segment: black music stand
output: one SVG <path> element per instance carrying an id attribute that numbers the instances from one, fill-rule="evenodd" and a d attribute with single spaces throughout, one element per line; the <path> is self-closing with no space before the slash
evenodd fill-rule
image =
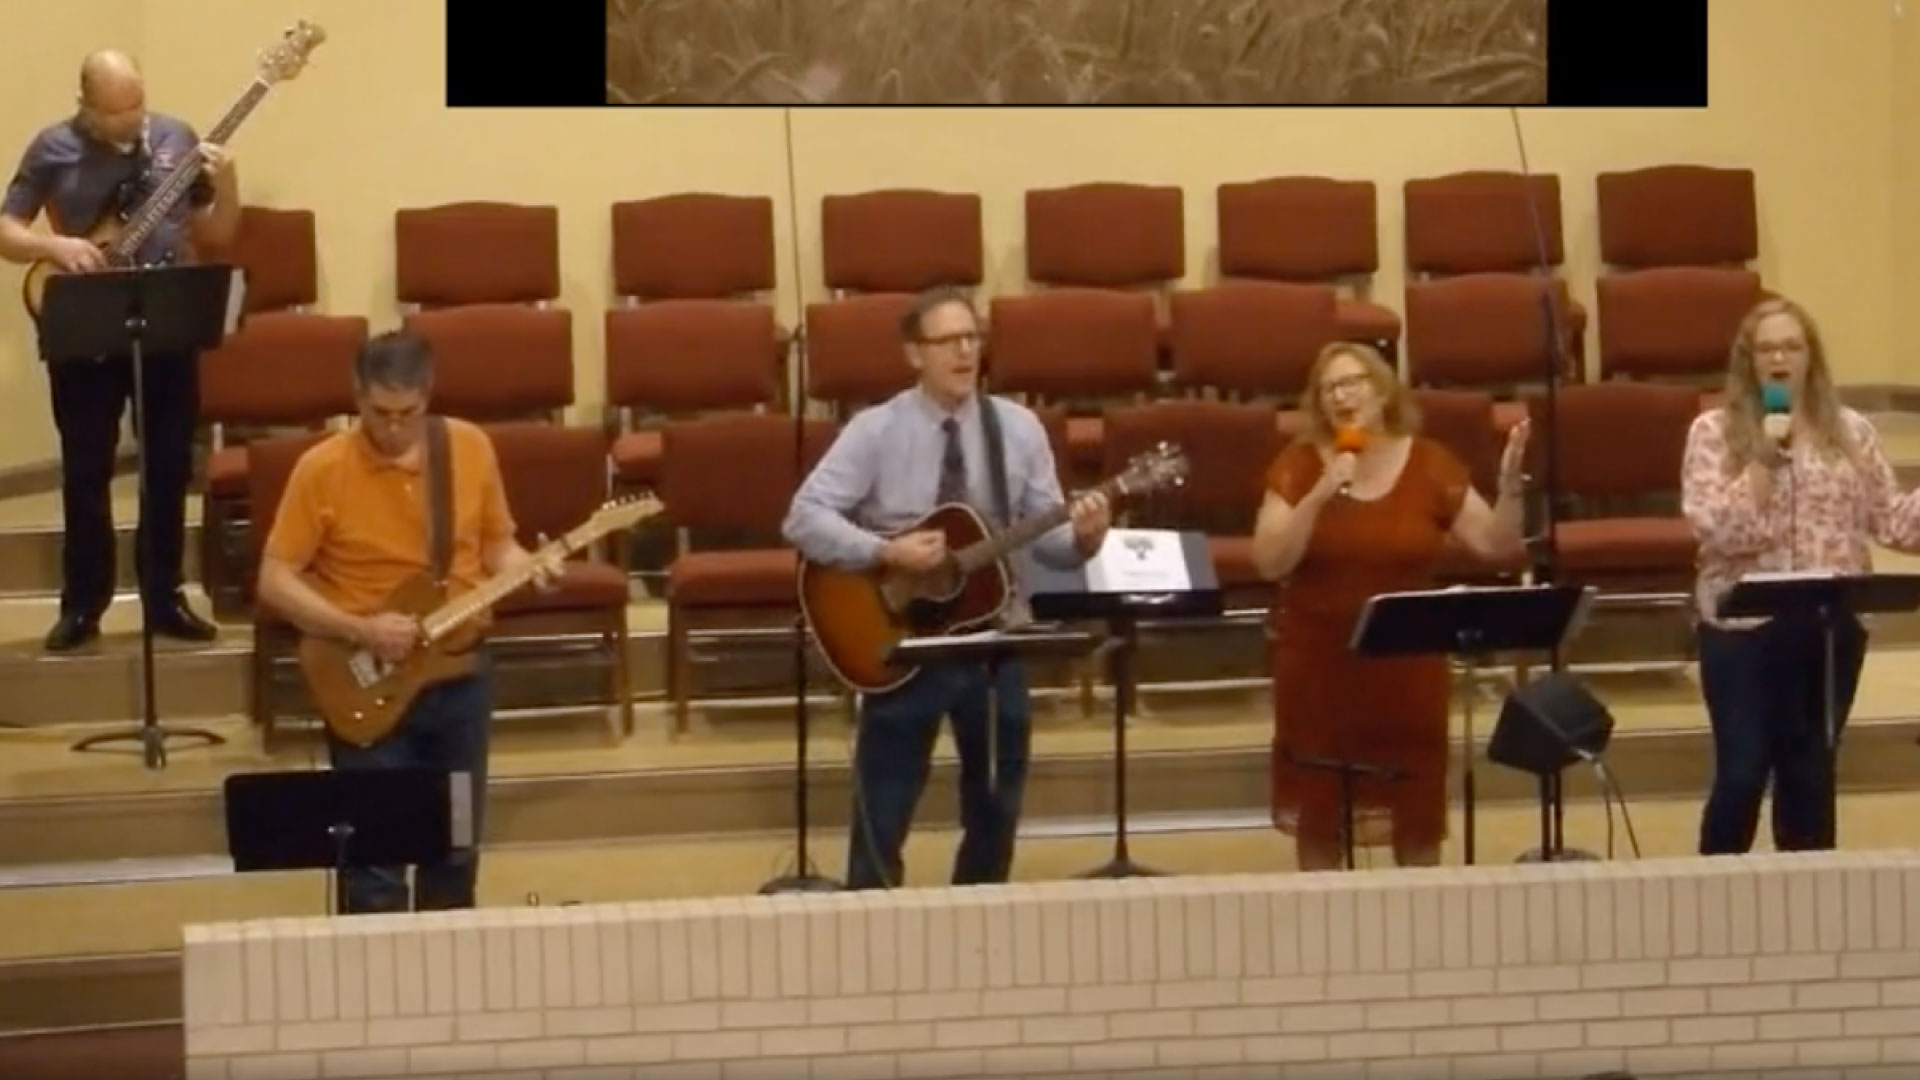
<path id="1" fill-rule="evenodd" d="M 1814 572 L 1752 573 L 1742 578 L 1722 598 L 1716 611 L 1720 618 L 1773 618 L 1816 625 L 1823 638 L 1822 684 L 1828 793 L 1828 826 L 1833 832 L 1828 844 L 1837 844 L 1837 747 L 1839 736 L 1835 635 L 1839 620 L 1867 615 L 1920 611 L 1920 574 L 1833 574 Z"/>
<path id="2" fill-rule="evenodd" d="M 1014 630 L 989 630 L 962 634 L 906 639 L 888 651 L 887 662 L 905 667 L 937 663 L 983 663 L 987 668 L 988 699 L 987 740 L 988 787 L 991 794 L 997 798 L 999 791 L 998 748 L 998 679 L 1002 665 L 1010 658 L 1084 656 L 1100 645 L 1099 637 L 1090 633 L 1030 625 Z M 867 809 L 862 796 L 858 810 L 863 819 Z M 853 828 L 861 828 L 861 821 L 854 821 Z"/>
<path id="3" fill-rule="evenodd" d="M 1300 768 L 1333 773 L 1339 778 L 1341 801 L 1341 830 L 1342 868 L 1349 871 L 1357 869 L 1356 783 L 1360 777 L 1370 777 L 1389 783 L 1406 779 L 1403 771 L 1356 761 L 1349 761 L 1320 756 L 1299 754 L 1289 747 L 1282 747 L 1281 752 L 1284 759 Z"/>
<path id="4" fill-rule="evenodd" d="M 327 870 L 330 915 L 341 910 L 342 873 L 351 868 L 428 865 L 442 861 L 454 850 L 475 846 L 471 774 L 424 768 L 255 772 L 228 777 L 223 787 L 229 852 L 236 872 L 303 870 Z"/>
<path id="5" fill-rule="evenodd" d="M 1463 587 L 1376 595 L 1367 602 L 1350 643 L 1355 652 L 1369 656 L 1449 654 L 1465 663 L 1462 689 L 1464 748 L 1461 759 L 1464 830 L 1464 864 L 1475 863 L 1475 812 L 1473 706 L 1478 666 L 1492 653 L 1510 651 L 1546 651 L 1557 649 L 1584 620 L 1595 591 L 1571 584 L 1499 587 Z M 1543 800 L 1551 797 L 1550 778 L 1542 777 Z M 1551 853 L 1551 836 L 1543 839 L 1543 851 Z"/>
<path id="6" fill-rule="evenodd" d="M 1224 607 L 1223 595 L 1215 575 L 1205 534 L 1192 531 L 1113 529 L 1098 555 L 1081 570 L 1061 571 L 1036 563 L 1032 577 L 1035 589 L 1030 602 L 1035 618 L 1050 621 L 1103 621 L 1108 626 L 1110 676 L 1114 689 L 1114 853 L 1108 862 L 1079 876 L 1090 880 L 1164 875 L 1133 862 L 1128 851 L 1127 747 L 1126 728 L 1134 706 L 1136 687 L 1133 660 L 1137 647 L 1140 620 L 1220 617 Z M 1185 574 L 1161 587 L 1149 580 L 1129 581 L 1123 572 L 1115 572 L 1113 559 L 1139 555 L 1176 537 Z"/>
<path id="7" fill-rule="evenodd" d="M 53 275 L 47 281 L 39 324 L 41 352 L 52 363 L 90 363 L 121 355 L 130 356 L 134 382 L 132 400 L 139 505 L 144 509 L 148 490 L 144 396 L 144 353 L 198 353 L 218 345 L 236 321 L 243 289 L 236 269 L 225 264 L 174 266 Z M 141 605 L 142 724 L 136 730 L 91 736 L 73 744 L 74 751 L 88 751 L 107 744 L 133 741 L 141 746 L 146 767 L 158 770 L 166 765 L 166 741 L 170 738 L 194 740 L 211 747 L 226 740 L 206 729 L 162 727 L 157 720 L 151 616 Z M 135 563 L 149 573 L 155 572 L 147 550 L 138 550 Z M 138 532 L 145 537 L 150 547 L 151 531 Z"/>

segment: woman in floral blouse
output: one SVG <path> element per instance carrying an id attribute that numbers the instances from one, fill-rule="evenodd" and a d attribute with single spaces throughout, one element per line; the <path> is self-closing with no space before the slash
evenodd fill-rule
<path id="1" fill-rule="evenodd" d="M 1863 415 L 1838 403 L 1818 329 L 1802 308 L 1782 298 L 1759 304 L 1742 322 L 1732 348 L 1725 405 L 1703 412 L 1691 426 L 1683 465 L 1683 509 L 1698 539 L 1698 629 L 1701 681 L 1715 742 L 1715 775 L 1701 825 L 1701 854 L 1745 853 L 1751 848 L 1769 779 L 1773 785 L 1773 834 L 1775 850 L 1811 850 L 1835 847 L 1832 765 L 1826 742 L 1823 690 L 1824 639 L 1818 626 L 1799 621 L 1719 618 L 1716 605 L 1741 576 L 1757 572 L 1871 572 L 1869 544 L 1920 551 L 1920 499 L 1901 492 L 1876 430 Z M 1851 708 L 1866 647 L 1865 628 L 1850 619 L 1835 633 L 1835 716 L 1842 725 Z M 1768 383 L 1786 406 L 1765 407 Z"/>

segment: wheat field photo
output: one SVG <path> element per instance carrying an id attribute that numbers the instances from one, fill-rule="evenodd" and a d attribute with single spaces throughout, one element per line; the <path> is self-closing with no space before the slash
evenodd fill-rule
<path id="1" fill-rule="evenodd" d="M 607 100 L 614 104 L 683 105 L 911 104 L 915 105 L 1540 104 L 1546 100 L 1546 0 L 607 0 Z"/>

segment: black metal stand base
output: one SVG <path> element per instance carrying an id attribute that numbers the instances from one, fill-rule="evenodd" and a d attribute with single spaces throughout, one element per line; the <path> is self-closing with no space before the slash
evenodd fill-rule
<path id="1" fill-rule="evenodd" d="M 799 893 L 822 893 L 843 891 L 841 884 L 835 880 L 814 874 L 799 874 L 774 879 L 761 886 L 758 891 L 759 895 L 769 895 Z"/>
<path id="2" fill-rule="evenodd" d="M 1082 880 L 1115 880 L 1128 878 L 1168 876 L 1164 872 L 1137 864 L 1126 853 L 1118 853 L 1106 864 L 1076 876 Z"/>
<path id="3" fill-rule="evenodd" d="M 203 729 L 187 728 L 173 728 L 162 725 L 145 726 L 128 731 L 97 734 L 78 741 L 70 748 L 76 752 L 91 752 L 116 744 L 130 743 L 140 747 L 145 767 L 155 770 L 164 769 L 167 763 L 167 740 L 185 740 L 207 747 L 223 745 L 228 741 L 218 734 Z"/>
<path id="4" fill-rule="evenodd" d="M 794 808 L 796 837 L 794 864 L 798 872 L 773 879 L 760 886 L 759 895 L 836 892 L 843 890 L 841 883 L 813 872 L 814 866 L 809 856 L 808 743 L 810 727 L 809 686 L 806 651 L 808 632 L 804 614 L 796 614 L 793 625 L 793 672 L 795 696 L 795 732 Z M 799 450 L 796 436 L 796 461 Z"/>
<path id="5" fill-rule="evenodd" d="M 1110 674 L 1114 689 L 1114 804 L 1115 826 L 1114 851 L 1110 860 L 1101 866 L 1076 876 L 1082 880 L 1114 880 L 1126 878 L 1169 876 L 1163 872 L 1145 867 L 1133 862 L 1128 851 L 1127 752 L 1126 733 L 1129 719 L 1135 709 L 1136 699 L 1131 662 L 1137 643 L 1137 626 L 1131 617 L 1110 620 L 1109 632 L 1112 636 L 1112 650 L 1110 654 Z"/>
<path id="6" fill-rule="evenodd" d="M 1593 862 L 1604 861 L 1596 854 L 1577 849 L 1561 849 L 1544 856 L 1538 847 L 1528 850 L 1515 860 L 1517 864 L 1552 862 Z"/>

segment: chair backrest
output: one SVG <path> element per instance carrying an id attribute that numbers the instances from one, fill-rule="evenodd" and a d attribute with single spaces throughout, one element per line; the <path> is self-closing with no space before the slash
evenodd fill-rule
<path id="1" fill-rule="evenodd" d="M 611 493 L 607 437 L 602 429 L 533 422 L 512 422 L 487 425 L 485 429 L 492 442 L 520 543 L 532 549 L 543 536 L 550 541 L 579 526 L 606 502 Z"/>
<path id="2" fill-rule="evenodd" d="M 1546 265 L 1559 267 L 1564 258 L 1559 178 L 1554 174 L 1489 171 L 1471 171 L 1406 181 L 1404 189 L 1406 263 L 1410 276 L 1529 271 L 1542 265 L 1540 242 L 1546 243 Z M 1539 221 L 1527 206 L 1531 198 Z"/>
<path id="3" fill-rule="evenodd" d="M 396 299 L 402 304 L 431 308 L 453 305 L 555 301 L 560 293 L 558 209 L 554 206 L 475 201 L 395 211 L 396 270 Z"/>
<path id="4" fill-rule="evenodd" d="M 1582 500 L 1642 504 L 1658 502 L 1666 512 L 1677 512 L 1677 506 L 1667 506 L 1678 493 L 1687 435 L 1700 409 L 1700 395 L 1696 388 L 1664 383 L 1614 381 L 1563 387 L 1556 392 L 1557 432 L 1547 412 L 1544 394 L 1532 393 L 1526 399 L 1532 426 L 1529 448 L 1529 470 L 1543 484 L 1544 452 L 1548 439 L 1555 439 L 1557 487 L 1564 495 Z"/>
<path id="5" fill-rule="evenodd" d="M 1034 395 L 1047 398 L 1113 396 L 1152 393 L 1156 386 L 1158 345 L 1154 300 L 1146 294 L 1083 288 L 1059 288 L 1028 295 L 995 297 L 990 304 L 987 365 L 996 392 Z"/>
<path id="6" fill-rule="evenodd" d="M 1600 275 L 1596 280 L 1601 378 L 1683 376 L 1713 379 L 1725 373 L 1739 324 L 1764 295 L 1760 276 L 1751 270 L 1710 267 L 1667 267 Z"/>
<path id="7" fill-rule="evenodd" d="M 824 280 L 828 289 L 872 293 L 913 293 L 936 286 L 976 287 L 984 280 L 981 196 L 916 189 L 886 189 L 853 194 L 829 195 L 822 198 L 821 238 Z"/>
<path id="8" fill-rule="evenodd" d="M 369 333 L 368 320 L 355 316 L 329 316 L 292 312 L 265 312 L 249 316 L 239 330 L 199 358 L 200 418 L 206 423 L 271 426 L 315 423 L 354 411 L 353 364 Z"/>
<path id="9" fill-rule="evenodd" d="M 1220 273 L 1224 277 L 1308 282 L 1371 275 L 1378 271 L 1377 191 L 1373 181 L 1292 176 L 1218 185 L 1216 192 Z"/>
<path id="10" fill-rule="evenodd" d="M 1201 529 L 1217 535 L 1249 535 L 1264 497 L 1266 472 L 1284 445 L 1275 410 L 1269 406 L 1196 400 L 1177 400 L 1108 409 L 1104 415 L 1104 473 L 1111 476 L 1125 469 L 1131 457 L 1150 450 L 1163 441 L 1183 448 L 1190 467 L 1183 485 L 1149 494 L 1139 503 L 1137 518 L 1168 526 Z"/>
<path id="11" fill-rule="evenodd" d="M 505 303 L 456 307 L 409 314 L 403 325 L 426 339 L 434 354 L 435 376 L 434 407 L 445 414 L 479 422 L 514 419 L 568 408 L 574 401 L 571 316 L 566 310 Z"/>
<path id="12" fill-rule="evenodd" d="M 906 359 L 899 324 L 915 298 L 909 294 L 885 293 L 852 296 L 838 300 L 809 304 L 805 313 L 805 397 L 849 410 L 878 402 L 913 384 L 916 375 Z"/>
<path id="13" fill-rule="evenodd" d="M 249 313 L 281 310 L 315 305 L 318 300 L 317 241 L 314 211 L 304 209 L 284 209 L 250 205 L 242 207 L 239 226 L 231 246 L 217 253 L 219 258 L 243 269 L 245 276 L 244 308 Z"/>
<path id="14" fill-rule="evenodd" d="M 1183 190 L 1179 186 L 1096 182 L 1060 188 L 1029 190 L 1025 196 L 1025 226 L 1027 277 L 1031 283 L 1060 286 L 1113 287 L 1160 285 L 1185 277 Z"/>
<path id="15" fill-rule="evenodd" d="M 777 399 L 779 368 L 773 307 L 753 301 L 694 299 L 656 301 L 632 307 L 609 309 L 605 314 L 606 404 L 617 407 L 634 407 L 670 413 L 763 405 Z"/>
<path id="16" fill-rule="evenodd" d="M 614 203 L 611 208 L 614 294 L 645 300 L 668 299 L 729 298 L 773 290 L 776 281 L 773 204 L 771 197 L 692 192 Z"/>
<path id="17" fill-rule="evenodd" d="M 767 414 L 727 413 L 669 422 L 663 426 L 659 494 L 675 527 L 748 533 L 783 547 L 778 534 L 801 478 L 816 465 L 838 433 L 834 423 L 821 419 L 804 420 L 797 438 L 794 418 Z M 795 462 L 797 440 L 800 460 Z"/>
<path id="18" fill-rule="evenodd" d="M 1728 266 L 1746 264 L 1758 257 L 1756 176 L 1752 169 L 1669 164 L 1628 171 L 1599 173 L 1596 178 L 1601 257 L 1604 264 L 1622 269 L 1679 266 Z"/>
<path id="19" fill-rule="evenodd" d="M 256 569 L 292 473 L 300 457 L 315 445 L 337 433 L 306 432 L 263 439 L 248 445 L 247 496 L 252 564 Z M 254 575 L 249 574 L 249 594 Z"/>
<path id="20" fill-rule="evenodd" d="M 1171 348 L 1175 378 L 1187 389 L 1215 389 L 1231 393 L 1294 396 L 1303 391 L 1313 362 L 1322 348 L 1339 337 L 1337 296 L 1332 286 L 1264 281 L 1231 283 L 1207 289 L 1178 291 L 1170 299 Z"/>
<path id="21" fill-rule="evenodd" d="M 1490 394 L 1475 391 L 1426 388 L 1413 391 L 1412 395 L 1421 413 L 1421 433 L 1446 447 L 1468 467 L 1475 488 L 1489 500 L 1497 496 L 1499 460 L 1502 448 L 1501 438 L 1495 426 L 1494 399 Z"/>
<path id="22" fill-rule="evenodd" d="M 1469 274 L 1407 284 L 1405 307 L 1408 380 L 1415 386 L 1489 387 L 1544 382 L 1549 369 L 1547 312 L 1542 293 L 1549 290 L 1555 307 L 1554 324 L 1567 339 L 1558 353 L 1567 366 L 1561 377 L 1573 379 L 1579 356 L 1572 346 L 1570 299 L 1565 281 L 1532 275 L 1494 272 Z"/>

